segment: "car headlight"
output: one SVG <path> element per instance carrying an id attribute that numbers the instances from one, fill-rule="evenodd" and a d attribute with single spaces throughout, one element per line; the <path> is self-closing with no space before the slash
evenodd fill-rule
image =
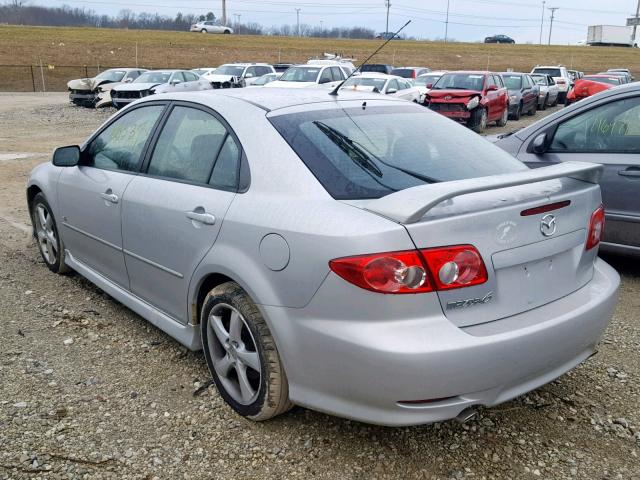
<path id="1" fill-rule="evenodd" d="M 479 97 L 475 96 L 477 97 L 474 97 L 467 103 L 466 108 L 469 110 L 471 110 L 475 108 L 479 105 L 480 101 Z"/>
<path id="2" fill-rule="evenodd" d="M 517 101 L 517 97 L 516 95 L 512 95 L 508 98 L 510 98 L 510 101 L 514 102 Z"/>

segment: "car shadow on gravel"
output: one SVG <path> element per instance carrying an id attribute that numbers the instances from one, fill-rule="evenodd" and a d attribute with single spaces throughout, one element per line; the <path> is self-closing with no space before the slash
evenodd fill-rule
<path id="1" fill-rule="evenodd" d="M 600 257 L 618 271 L 619 274 L 626 277 L 635 278 L 640 278 L 640 261 L 635 257 L 630 255 L 607 253 L 601 252 Z"/>

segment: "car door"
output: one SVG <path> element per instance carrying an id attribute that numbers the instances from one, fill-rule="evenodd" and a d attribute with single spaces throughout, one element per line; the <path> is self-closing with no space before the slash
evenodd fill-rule
<path id="1" fill-rule="evenodd" d="M 493 75 L 486 75 L 484 79 L 484 94 L 487 100 L 487 110 L 488 120 L 495 119 L 496 115 L 499 95 L 498 89 L 498 85 L 497 85 Z M 492 90 L 491 87 L 496 87 Z"/>
<path id="2" fill-rule="evenodd" d="M 132 292 L 180 322 L 187 322 L 187 303 L 189 282 L 196 267 L 215 242 L 228 207 L 236 194 L 240 156 L 239 142 L 222 119 L 210 110 L 184 103 L 175 103 L 143 166 L 143 172 L 132 181 L 123 199 L 122 228 L 124 254 Z"/>
<path id="3" fill-rule="evenodd" d="M 172 73 L 169 79 L 168 85 L 166 87 L 166 92 L 178 91 L 184 91 L 185 87 L 185 78 L 182 71 L 177 71 Z"/>
<path id="4" fill-rule="evenodd" d="M 192 91 L 199 90 L 200 84 L 200 79 L 194 72 L 182 71 L 182 75 L 185 80 L 183 84 L 184 91 Z"/>
<path id="5" fill-rule="evenodd" d="M 75 258 L 122 287 L 130 288 L 122 250 L 121 221 L 121 201 L 128 186 L 138 172 L 143 154 L 150 137 L 167 104 L 154 102 L 131 108 L 111 121 L 90 140 L 82 151 L 79 166 L 64 169 L 59 179 L 58 197 L 62 215 L 62 234 L 66 247 Z"/>
<path id="6" fill-rule="evenodd" d="M 600 183 L 607 217 L 605 232 L 605 242 L 640 247 L 640 163 L 640 97 L 627 94 L 609 98 L 595 106 L 590 105 L 568 117 L 564 117 L 547 129 L 548 145 L 546 152 L 540 156 L 530 152 L 532 139 L 528 140 L 529 146 L 524 145 L 517 157 L 533 166 L 542 166 L 547 164 L 573 160 L 599 163 L 604 165 L 604 173 Z M 532 136 L 537 137 L 540 133 Z"/>
<path id="7" fill-rule="evenodd" d="M 534 103 L 538 100 L 534 90 L 533 81 L 531 81 L 528 75 L 523 75 L 523 102 L 525 110 L 528 111 L 533 108 Z"/>

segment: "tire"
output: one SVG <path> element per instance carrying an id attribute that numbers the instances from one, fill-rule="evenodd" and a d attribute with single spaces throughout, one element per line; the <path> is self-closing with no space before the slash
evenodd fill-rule
<path id="1" fill-rule="evenodd" d="M 207 30 L 203 28 L 200 32 L 205 34 L 209 32 Z"/>
<path id="2" fill-rule="evenodd" d="M 487 125 L 487 109 L 479 107 L 473 110 L 470 118 L 467 123 L 468 127 L 477 133 L 480 133 L 484 131 Z"/>
<path id="3" fill-rule="evenodd" d="M 548 105 L 548 93 L 545 97 L 541 106 L 541 110 L 546 110 Z"/>
<path id="4" fill-rule="evenodd" d="M 555 99 L 551 106 L 552 107 L 557 107 L 559 98 L 558 99 L 559 95 L 560 94 L 557 94 Z"/>
<path id="5" fill-rule="evenodd" d="M 560 103 L 565 104 L 566 102 L 567 93 L 565 92 L 559 92 L 557 102 Z"/>
<path id="6" fill-rule="evenodd" d="M 507 125 L 508 119 L 508 105 L 504 110 L 502 117 L 497 121 L 496 120 L 496 125 L 499 127 L 503 127 Z"/>
<path id="7" fill-rule="evenodd" d="M 234 282 L 227 282 L 212 289 L 204 300 L 201 316 L 201 331 L 203 347 L 206 361 L 219 393 L 228 405 L 240 415 L 255 421 L 262 421 L 270 419 L 291 409 L 293 405 L 289 400 L 288 391 L 288 381 L 275 342 L 265 321 L 255 304 L 239 285 Z"/>
<path id="8" fill-rule="evenodd" d="M 516 121 L 520 120 L 522 113 L 522 107 L 523 107 L 522 103 L 520 103 L 516 111 L 512 116 L 512 120 Z"/>
<path id="9" fill-rule="evenodd" d="M 64 244 L 58 232 L 57 225 L 50 206 L 42 193 L 38 193 L 33 199 L 30 212 L 34 233 L 42 259 L 50 270 L 55 273 L 62 274 L 68 273 L 70 269 L 65 262 L 65 255 Z"/>
<path id="10" fill-rule="evenodd" d="M 530 116 L 534 116 L 537 112 L 537 110 L 538 104 L 537 99 L 533 104 L 528 112 L 529 117 Z"/>
<path id="11" fill-rule="evenodd" d="M 225 34 L 229 34 L 232 33 L 228 30 L 226 30 L 222 33 Z"/>

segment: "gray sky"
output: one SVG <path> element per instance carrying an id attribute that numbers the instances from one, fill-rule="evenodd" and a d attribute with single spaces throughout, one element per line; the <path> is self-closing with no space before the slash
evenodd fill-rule
<path id="1" fill-rule="evenodd" d="M 360 25 L 369 27 L 379 31 L 385 31 L 386 9 L 384 0 L 227 0 L 228 23 L 233 24 L 235 14 L 239 14 L 241 22 L 257 22 L 266 26 L 296 23 L 296 8 L 300 8 L 300 22 L 324 27 Z M 496 33 L 511 35 L 518 43 L 539 42 L 542 11 L 542 0 L 450 0 L 448 37 L 464 41 L 475 41 Z M 586 39 L 587 25 L 594 24 L 625 25 L 627 17 L 634 14 L 637 0 L 546 0 L 546 7 L 560 7 L 555 14 L 552 42 L 560 44 L 574 43 Z M 201 14 L 211 10 L 219 17 L 222 0 L 34 0 L 32 4 L 59 6 L 64 4 L 74 7 L 81 7 L 112 15 L 125 8 L 138 12 L 155 12 L 172 16 L 179 11 Z M 416 37 L 433 39 L 444 36 L 447 0 L 391 0 L 389 29 L 394 30 L 411 18 L 412 22 L 405 32 Z M 548 40 L 550 12 L 545 10 L 543 36 L 544 43 Z"/>

